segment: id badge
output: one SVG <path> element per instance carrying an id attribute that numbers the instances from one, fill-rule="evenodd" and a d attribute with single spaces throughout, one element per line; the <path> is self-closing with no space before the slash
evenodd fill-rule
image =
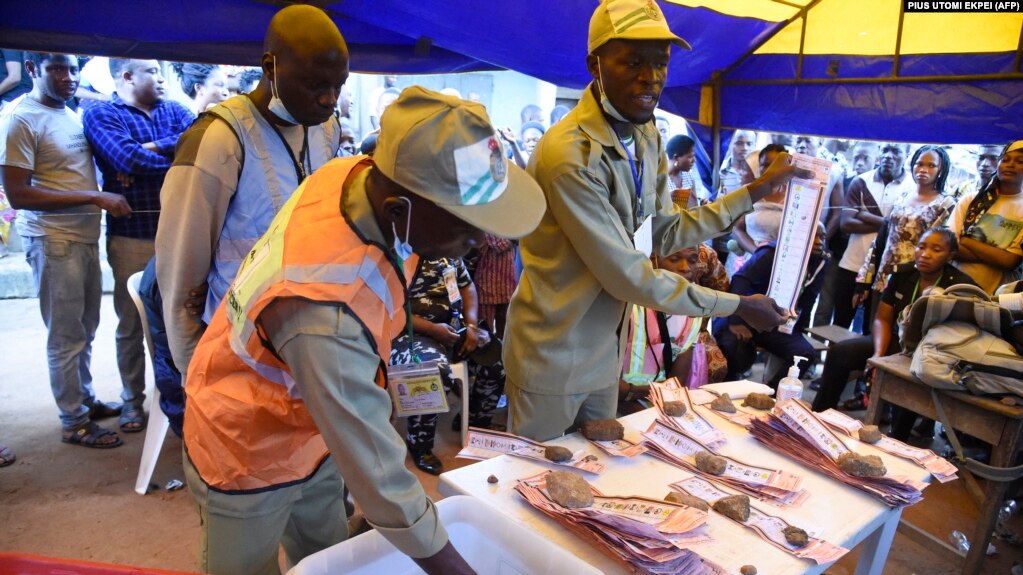
<path id="1" fill-rule="evenodd" d="M 453 304 L 461 300 L 461 297 L 457 282 L 457 274 L 454 267 L 449 266 L 443 269 L 443 280 L 448 294 L 449 302 Z"/>
<path id="2" fill-rule="evenodd" d="M 398 417 L 404 417 L 446 412 L 449 410 L 437 360 L 388 367 L 388 389 Z"/>
<path id="3" fill-rule="evenodd" d="M 652 233 L 652 217 L 647 216 L 634 235 L 634 244 L 636 249 L 642 252 L 645 256 L 650 257 L 653 248 Z"/>

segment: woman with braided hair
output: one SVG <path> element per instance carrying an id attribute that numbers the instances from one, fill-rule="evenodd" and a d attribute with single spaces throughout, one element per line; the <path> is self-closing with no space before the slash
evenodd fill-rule
<path id="1" fill-rule="evenodd" d="M 974 194 L 967 193 L 959 201 L 950 219 L 950 227 L 959 234 L 959 249 L 956 266 L 970 276 L 989 293 L 993 293 L 1000 285 L 1019 278 L 1019 270 L 1023 257 L 1023 193 L 1023 140 L 1017 140 L 1004 147 L 1000 157 L 995 176 L 984 190 Z"/>
<path id="2" fill-rule="evenodd" d="M 857 277 L 857 283 L 866 284 L 879 296 L 884 290 L 889 277 L 896 265 L 912 262 L 915 256 L 918 241 L 925 231 L 943 225 L 949 213 L 955 205 L 955 201 L 945 194 L 945 185 L 951 165 L 949 155 L 942 146 L 925 145 L 917 149 L 910 162 L 912 176 L 917 186 L 916 193 L 909 193 L 894 206 L 883 224 Z M 873 270 L 867 271 L 873 265 Z"/>
<path id="3" fill-rule="evenodd" d="M 175 62 L 171 65 L 180 80 L 182 89 L 193 101 L 192 111 L 198 115 L 229 97 L 227 86 L 227 78 L 221 67 L 217 65 Z"/>

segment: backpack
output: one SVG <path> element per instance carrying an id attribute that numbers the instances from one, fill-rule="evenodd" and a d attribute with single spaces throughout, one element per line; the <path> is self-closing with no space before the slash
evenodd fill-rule
<path id="1" fill-rule="evenodd" d="M 925 384 L 938 389 L 970 392 L 977 395 L 994 394 L 1013 394 L 1023 397 L 1023 327 L 1014 326 L 1012 313 L 992 300 L 989 295 L 977 286 L 958 284 L 944 289 L 934 288 L 913 303 L 901 326 L 901 333 L 905 351 L 912 352 L 911 373 Z"/>

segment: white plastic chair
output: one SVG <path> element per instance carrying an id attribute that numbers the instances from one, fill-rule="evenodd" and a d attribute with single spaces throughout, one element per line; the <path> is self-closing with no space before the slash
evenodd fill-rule
<path id="1" fill-rule="evenodd" d="M 461 401 L 462 405 L 461 412 L 461 442 L 463 447 L 466 447 L 467 440 L 469 413 L 469 394 L 471 385 L 468 375 L 467 363 L 464 361 L 449 365 L 453 378 L 458 379 L 462 382 L 461 391 Z"/>
<path id="2" fill-rule="evenodd" d="M 152 476 L 169 427 L 169 421 L 159 405 L 160 397 L 159 389 L 154 384 L 151 394 L 150 414 L 144 442 L 143 451 L 135 486 L 135 492 L 141 495 L 146 494 Z M 155 356 L 145 309 L 139 294 L 139 288 L 143 272 L 140 271 L 129 277 L 127 284 L 127 288 L 140 316 L 147 348 L 151 360 Z"/>

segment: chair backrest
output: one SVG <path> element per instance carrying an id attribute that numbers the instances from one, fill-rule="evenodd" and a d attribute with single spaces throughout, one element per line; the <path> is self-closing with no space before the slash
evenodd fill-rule
<path id="1" fill-rule="evenodd" d="M 127 283 L 127 288 L 130 296 L 135 305 L 140 316 L 147 348 L 150 358 L 155 357 L 146 311 L 139 292 L 143 271 L 139 271 L 129 277 Z"/>

